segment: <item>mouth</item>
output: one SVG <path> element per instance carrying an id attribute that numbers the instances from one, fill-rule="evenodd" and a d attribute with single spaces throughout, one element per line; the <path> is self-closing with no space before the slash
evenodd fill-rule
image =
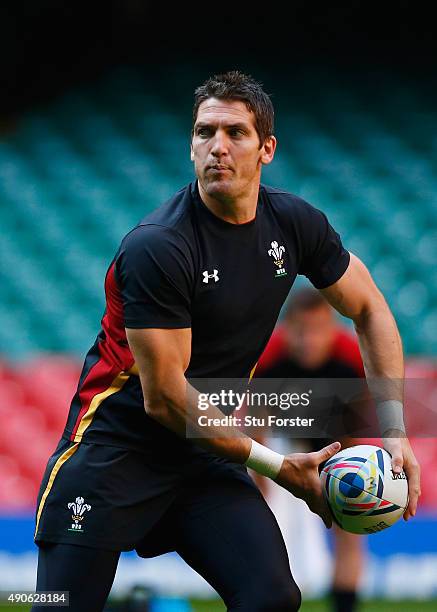
<path id="1" fill-rule="evenodd" d="M 217 164 L 213 165 L 207 166 L 207 171 L 211 170 L 211 171 L 215 172 L 219 172 L 219 173 L 227 171 L 233 172 L 231 171 L 233 170 L 229 167 L 225 165 L 221 164 Z"/>

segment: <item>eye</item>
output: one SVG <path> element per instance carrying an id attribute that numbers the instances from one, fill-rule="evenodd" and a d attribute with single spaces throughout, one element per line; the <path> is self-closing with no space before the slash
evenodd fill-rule
<path id="1" fill-rule="evenodd" d="M 201 137 L 209 137 L 211 134 L 211 129 L 206 127 L 201 127 L 196 130 L 196 134 Z"/>
<path id="2" fill-rule="evenodd" d="M 230 131 L 230 135 L 233 137 L 239 137 L 244 135 L 246 133 L 240 128 L 232 128 Z"/>

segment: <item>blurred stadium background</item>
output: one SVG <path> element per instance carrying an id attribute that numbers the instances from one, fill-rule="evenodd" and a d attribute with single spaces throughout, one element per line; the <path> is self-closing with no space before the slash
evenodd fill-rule
<path id="1" fill-rule="evenodd" d="M 437 94 L 432 66 L 436 47 L 427 19 L 406 2 L 398 3 L 397 16 L 365 13 L 361 1 L 318 11 L 302 2 L 293 5 L 287 22 L 271 6 L 268 13 L 240 8 L 231 13 L 207 14 L 194 7 L 175 7 L 171 22 L 165 19 L 165 9 L 149 2 L 132 1 L 59 7 L 54 1 L 46 0 L 37 6 L 16 2 L 13 9 L 2 6 L 0 141 L 1 296 L 0 301 L 0 590 L 35 588 L 36 548 L 32 541 L 34 504 L 42 472 L 62 430 L 83 357 L 98 331 L 104 307 L 103 276 L 122 237 L 138 220 L 193 177 L 188 153 L 193 88 L 214 71 L 235 68 L 250 71 L 273 95 L 279 144 L 276 161 L 265 171 L 263 182 L 291 190 L 325 211 L 348 247 L 365 261 L 385 295 L 398 321 L 408 359 L 408 377 L 429 379 L 423 393 L 434 393 L 432 404 L 436 410 L 437 296 L 436 254 L 437 234 Z M 408 525 L 400 524 L 370 539 L 368 568 L 363 581 L 363 595 L 389 599 L 388 607 L 366 607 L 362 610 L 437 610 L 428 601 L 437 596 L 437 438 L 416 438 L 414 447 L 423 469 L 423 492 L 419 515 Z M 147 584 L 162 594 L 209 598 L 215 593 L 173 554 L 146 562 L 124 554 L 112 593 L 124 595 L 134 584 Z M 404 607 L 393 600 L 415 600 Z M 202 610 L 216 609 L 208 602 Z"/>

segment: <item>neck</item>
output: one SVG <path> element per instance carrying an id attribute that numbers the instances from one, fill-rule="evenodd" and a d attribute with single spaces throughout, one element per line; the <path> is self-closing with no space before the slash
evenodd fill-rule
<path id="1" fill-rule="evenodd" d="M 234 198 L 231 198 L 226 196 L 220 197 L 220 195 L 214 196 L 208 194 L 203 188 L 198 180 L 199 192 L 202 200 L 207 207 L 213 214 L 227 222 L 235 224 L 243 224 L 251 221 L 255 218 L 256 214 L 259 190 L 259 183 L 255 183 L 250 185 L 248 190 Z"/>

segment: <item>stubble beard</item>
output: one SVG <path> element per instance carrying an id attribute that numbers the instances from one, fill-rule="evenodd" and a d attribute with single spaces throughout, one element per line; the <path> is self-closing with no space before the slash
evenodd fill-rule
<path id="1" fill-rule="evenodd" d="M 203 190 L 211 197 L 221 202 L 226 203 L 232 202 L 238 195 L 238 191 L 235 179 L 232 176 L 232 178 L 208 180 L 201 181 Z"/>

